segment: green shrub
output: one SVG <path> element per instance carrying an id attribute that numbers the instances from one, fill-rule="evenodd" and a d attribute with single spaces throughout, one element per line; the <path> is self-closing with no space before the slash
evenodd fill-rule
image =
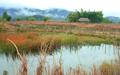
<path id="1" fill-rule="evenodd" d="M 19 26 L 17 29 L 16 27 L 16 31 L 19 31 L 20 30 Z"/>
<path id="2" fill-rule="evenodd" d="M 1 17 L 0 16 L 0 21 L 7 21 L 5 18 Z"/>
<path id="3" fill-rule="evenodd" d="M 36 18 L 32 17 L 28 20 L 31 21 L 35 21 L 35 19 Z"/>
<path id="4" fill-rule="evenodd" d="M 51 18 L 46 16 L 44 19 L 45 22 L 49 20 L 53 20 Z"/>
<path id="5" fill-rule="evenodd" d="M 3 26 L 5 25 L 0 23 L 0 28 L 5 27 Z"/>
<path id="6" fill-rule="evenodd" d="M 4 25 L 0 23 L 0 32 L 4 30 L 4 27 L 3 29 Z"/>
<path id="7" fill-rule="evenodd" d="M 120 38 L 116 38 L 116 41 L 120 41 Z"/>
<path id="8" fill-rule="evenodd" d="M 28 27 L 31 29 L 39 28 L 37 26 L 33 25 Z"/>
<path id="9" fill-rule="evenodd" d="M 18 17 L 17 16 L 16 21 L 21 21 L 21 19 L 22 18 Z"/>

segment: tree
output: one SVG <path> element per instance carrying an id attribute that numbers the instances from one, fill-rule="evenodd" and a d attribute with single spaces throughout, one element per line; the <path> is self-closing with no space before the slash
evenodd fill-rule
<path id="1" fill-rule="evenodd" d="M 73 13 L 69 13 L 69 15 L 67 17 L 68 21 L 71 22 L 78 22 L 76 21 L 80 18 L 89 18 L 91 23 L 101 23 L 103 20 L 103 16 L 102 11 L 97 12 L 93 11 L 88 10 L 90 11 L 83 11 L 83 10 L 82 8 L 80 12 L 76 10 L 77 11 Z"/>
<path id="2" fill-rule="evenodd" d="M 10 21 L 11 20 L 11 16 L 7 15 L 7 21 Z"/>
<path id="3" fill-rule="evenodd" d="M 3 13 L 3 18 L 7 19 L 7 15 L 8 16 L 6 11 L 4 12 Z"/>
<path id="4" fill-rule="evenodd" d="M 4 18 L 8 21 L 12 20 L 11 19 L 11 16 L 6 14 L 8 13 L 6 12 L 7 11 L 3 12 L 3 18 Z"/>
<path id="5" fill-rule="evenodd" d="M 103 18 L 103 23 L 107 23 L 105 24 L 110 23 L 110 20 L 107 18 Z"/>
<path id="6" fill-rule="evenodd" d="M 28 20 L 31 21 L 35 21 L 35 19 L 36 18 L 32 17 Z"/>
<path id="7" fill-rule="evenodd" d="M 111 20 L 110 20 L 107 18 L 103 18 L 103 23 L 107 23 L 106 24 L 110 23 L 115 24 L 115 21 Z"/>
<path id="8" fill-rule="evenodd" d="M 29 19 L 26 15 L 26 21 L 30 20 Z"/>
<path id="9" fill-rule="evenodd" d="M 46 16 L 44 19 L 45 22 L 49 20 L 51 20 L 51 18 Z"/>
<path id="10" fill-rule="evenodd" d="M 17 16 L 16 21 L 21 21 L 21 19 L 22 18 L 18 17 Z"/>
<path id="11" fill-rule="evenodd" d="M 111 20 L 110 23 L 115 24 L 115 21 Z"/>

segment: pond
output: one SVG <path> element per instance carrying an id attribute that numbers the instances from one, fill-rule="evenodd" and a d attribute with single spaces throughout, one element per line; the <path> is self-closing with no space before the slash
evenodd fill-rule
<path id="1" fill-rule="evenodd" d="M 50 65 L 53 65 L 53 55 L 57 65 L 58 63 L 59 65 L 60 55 L 62 58 L 62 63 L 63 61 L 62 65 L 64 69 L 64 73 L 66 73 L 66 71 L 70 68 L 68 67 L 76 68 L 78 65 L 83 64 L 80 66 L 85 67 L 83 68 L 87 71 L 88 71 L 92 70 L 90 69 L 93 65 L 93 63 L 97 64 L 98 66 L 104 61 L 109 61 L 114 60 L 117 56 L 118 50 L 119 50 L 116 46 L 112 45 L 101 44 L 100 46 L 94 46 L 96 45 L 92 46 L 86 45 L 72 46 L 68 45 L 70 46 L 64 46 L 64 45 L 58 48 L 54 49 L 52 53 L 47 55 L 47 57 L 46 58 Z M 5 70 L 9 72 L 9 75 L 13 75 L 13 70 L 16 71 L 18 71 L 18 69 L 17 69 L 21 63 L 20 59 L 18 58 L 16 53 L 12 54 L 12 57 L 10 53 L 5 53 L 1 52 L 0 55 L 0 75 L 2 75 L 4 70 Z M 39 52 L 31 52 L 29 56 L 27 56 L 28 61 L 26 62 L 28 62 L 28 66 L 31 71 L 35 71 L 37 68 L 38 64 L 38 60 L 40 57 L 40 56 Z M 61 51 L 61 47 L 62 49 L 62 54 Z"/>

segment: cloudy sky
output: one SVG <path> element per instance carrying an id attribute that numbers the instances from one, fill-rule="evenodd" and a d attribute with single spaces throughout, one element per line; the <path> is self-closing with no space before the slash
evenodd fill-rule
<path id="1" fill-rule="evenodd" d="M 56 8 L 63 8 L 68 10 L 75 11 L 75 9 L 80 10 L 82 7 L 84 10 L 88 10 L 90 9 L 92 11 L 103 11 L 104 14 L 114 16 L 119 16 L 120 18 L 119 2 L 120 4 L 119 0 L 0 0 L 0 7 L 11 8 L 16 8 L 29 7 L 33 7 L 41 9 Z M 111 13 L 108 13 L 109 12 Z"/>

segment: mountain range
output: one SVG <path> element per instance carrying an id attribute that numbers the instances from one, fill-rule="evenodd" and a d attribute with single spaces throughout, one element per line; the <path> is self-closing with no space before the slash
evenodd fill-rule
<path id="1" fill-rule="evenodd" d="M 13 19 L 17 17 L 23 17 L 28 16 L 39 15 L 51 17 L 52 19 L 59 20 L 63 20 L 67 17 L 70 12 L 74 12 L 73 11 L 69 11 L 65 9 L 60 9 L 56 8 L 52 9 L 48 9 L 42 10 L 34 8 L 17 8 L 19 9 L 13 8 L 8 9 L 2 8 L 0 8 L 0 16 L 2 16 L 4 11 L 5 11 L 9 14 L 8 15 L 12 16 L 12 20 Z"/>
<path id="2" fill-rule="evenodd" d="M 58 8 L 54 8 L 48 9 L 43 10 L 35 8 L 27 8 L 29 7 L 25 8 L 8 8 L 10 9 L 6 8 L 0 7 L 0 16 L 1 16 L 4 14 L 2 13 L 6 11 L 8 14 L 8 15 L 12 16 L 12 20 L 15 20 L 16 17 L 21 17 L 22 18 L 27 16 L 31 17 L 29 16 L 37 15 L 41 15 L 42 17 L 43 18 L 46 16 L 47 16 L 55 20 L 65 20 L 65 19 L 69 14 L 71 12 L 73 13 L 75 11 L 70 11 L 65 9 Z M 109 18 L 109 20 L 112 20 L 116 22 L 117 24 L 119 20 L 120 22 L 120 17 L 108 16 L 104 18 Z M 42 19 L 40 19 L 40 20 L 44 20 Z"/>

